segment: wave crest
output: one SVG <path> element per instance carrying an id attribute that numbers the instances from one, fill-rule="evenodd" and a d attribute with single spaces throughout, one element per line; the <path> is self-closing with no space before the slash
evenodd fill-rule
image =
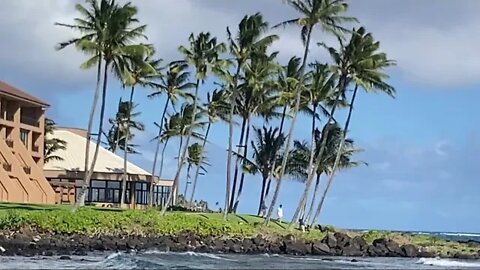
<path id="1" fill-rule="evenodd" d="M 429 265 L 430 266 L 451 267 L 456 267 L 475 268 L 479 268 L 480 266 L 480 262 L 478 261 L 473 262 L 459 261 L 451 260 L 447 259 L 433 258 L 420 258 L 417 262 L 417 264 Z"/>

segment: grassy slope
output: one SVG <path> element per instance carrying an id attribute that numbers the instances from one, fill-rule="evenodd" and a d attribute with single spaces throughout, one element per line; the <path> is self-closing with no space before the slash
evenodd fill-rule
<path id="1" fill-rule="evenodd" d="M 178 212 L 168 213 L 165 217 L 161 217 L 156 210 L 125 210 L 87 207 L 74 214 L 70 212 L 70 206 L 50 206 L 19 204 L 0 204 L 0 230 L 13 230 L 29 226 L 41 232 L 49 233 L 70 234 L 74 233 L 91 235 L 96 234 L 125 235 L 123 234 L 154 235 L 176 234 L 185 231 L 191 231 L 203 236 L 250 237 L 260 234 L 270 237 L 275 237 L 290 234 L 306 240 L 321 240 L 326 234 L 316 230 L 304 233 L 296 229 L 289 230 L 287 223 L 274 221 L 267 227 L 263 226 L 263 219 L 252 215 L 230 215 L 227 222 L 223 222 L 223 215 L 218 213 L 192 213 Z M 383 237 L 394 239 L 400 244 L 410 243 L 424 247 L 431 251 L 444 256 L 457 253 L 466 254 L 477 254 L 480 250 L 466 245 L 426 236 L 415 236 L 397 233 L 371 231 L 363 234 L 348 232 L 351 236 L 360 235 L 370 243 L 375 239 Z"/>

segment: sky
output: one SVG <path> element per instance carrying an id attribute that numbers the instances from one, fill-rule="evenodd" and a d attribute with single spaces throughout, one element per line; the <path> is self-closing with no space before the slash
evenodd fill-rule
<path id="1" fill-rule="evenodd" d="M 382 48 L 398 65 L 388 71 L 391 76 L 390 82 L 397 90 L 397 98 L 361 93 L 358 97 L 350 129 L 350 136 L 364 151 L 355 158 L 368 162 L 369 166 L 339 172 L 328 195 L 319 222 L 344 228 L 480 232 L 480 195 L 480 181 L 477 169 L 480 162 L 480 123 L 476 116 L 479 112 L 475 102 L 480 99 L 480 55 L 477 50 L 480 43 L 480 2 L 475 0 L 402 0 L 352 0 L 349 14 L 355 16 L 381 43 Z M 94 70 L 85 71 L 78 67 L 87 57 L 72 48 L 55 52 L 54 45 L 77 35 L 73 31 L 55 26 L 54 22 L 70 23 L 76 15 L 74 8 L 75 1 L 53 0 L 3 0 L 0 16 L 0 79 L 41 98 L 52 104 L 46 114 L 61 126 L 85 128 L 95 83 Z M 235 27 L 244 15 L 260 11 L 272 25 L 296 17 L 296 13 L 280 0 L 202 0 L 133 0 L 139 9 L 138 17 L 142 23 L 148 24 L 147 35 L 156 48 L 158 54 L 166 63 L 182 58 L 177 49 L 179 45 L 186 45 L 189 34 L 208 30 L 222 41 L 226 40 L 225 26 Z M 223 206 L 225 183 L 225 166 L 228 129 L 226 125 L 215 125 L 212 129 L 212 143 L 207 145 L 207 156 L 212 164 L 207 175 L 201 178 L 196 198 L 206 199 L 212 207 L 218 201 Z M 141 155 L 132 156 L 131 160 L 148 171 L 152 168 L 155 130 L 154 121 L 159 121 L 163 107 L 163 97 L 152 99 L 145 98 L 152 90 L 139 88 L 135 98 L 142 113 L 139 120 L 146 124 L 146 131 L 136 135 L 135 143 L 140 145 Z M 302 45 L 297 28 L 273 30 L 281 37 L 272 49 L 280 51 L 279 60 L 283 64 L 294 55 L 301 55 Z M 259 176 L 247 176 L 238 212 L 254 213 L 258 204 L 260 181 Z M 286 217 L 291 217 L 303 188 L 302 184 L 288 180 L 283 182 L 279 202 L 283 204 Z M 127 98 L 128 93 L 114 81 L 109 85 L 107 117 L 113 117 L 119 97 Z M 174 141 L 168 146 L 163 178 L 172 178 L 175 170 L 175 154 L 178 147 Z M 296 138 L 307 139 L 308 119 L 302 117 L 297 127 Z M 328 57 L 326 51 L 313 46 L 309 60 L 327 61 Z M 334 39 L 321 32 L 316 32 L 313 39 L 334 45 Z M 215 88 L 210 82 L 201 88 L 203 95 Z M 263 125 L 257 119 L 255 125 Z"/>

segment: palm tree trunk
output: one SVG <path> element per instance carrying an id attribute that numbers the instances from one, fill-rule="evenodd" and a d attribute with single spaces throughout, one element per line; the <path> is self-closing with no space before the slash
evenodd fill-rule
<path id="1" fill-rule="evenodd" d="M 227 164 L 226 173 L 227 173 L 225 201 L 224 212 L 224 219 L 226 222 L 228 215 L 229 202 L 231 183 L 231 163 L 233 154 L 232 150 L 233 146 L 233 118 L 235 110 L 235 106 L 237 87 L 238 79 L 241 69 L 241 63 L 238 63 L 236 73 L 233 80 L 233 84 L 231 96 L 230 100 L 231 102 L 230 106 L 229 119 L 229 140 L 228 138 L 229 143 L 228 147 Z"/>
<path id="2" fill-rule="evenodd" d="M 89 182 L 88 183 L 87 178 L 89 167 L 89 156 L 90 150 L 91 134 L 93 126 L 93 121 L 100 93 L 101 75 L 102 59 L 103 58 L 99 57 L 97 67 L 96 86 L 93 99 L 87 128 L 86 141 L 85 153 L 84 174 L 83 183 L 82 188 L 80 192 L 79 197 L 74 206 L 73 211 L 76 211 L 79 207 L 84 206 L 85 200 L 86 189 L 88 188 Z"/>
<path id="3" fill-rule="evenodd" d="M 180 157 L 183 144 L 183 137 L 181 134 L 180 138 L 180 142 L 177 156 L 178 159 L 177 166 L 180 166 L 181 157 Z"/>
<path id="4" fill-rule="evenodd" d="M 195 121 L 197 108 L 198 94 L 199 87 L 200 83 L 200 80 L 197 80 L 196 85 L 194 98 L 192 115 L 190 123 L 191 125 L 188 129 L 188 130 L 185 143 L 180 159 L 179 165 L 176 172 L 173 186 L 172 191 L 169 195 L 169 197 L 167 201 L 167 205 L 162 210 L 161 215 L 164 215 L 169 204 L 174 202 L 173 197 L 179 187 L 179 180 L 180 176 L 186 156 L 190 140 L 193 130 L 193 125 Z"/>
<path id="5" fill-rule="evenodd" d="M 260 197 L 259 208 L 258 206 L 257 216 L 259 216 L 260 215 L 262 211 L 262 207 L 264 203 L 264 195 L 266 187 L 267 182 L 269 177 L 267 176 L 269 175 L 264 175 L 262 181 L 262 187 Z"/>
<path id="6" fill-rule="evenodd" d="M 130 128 L 131 114 L 133 107 L 133 100 L 135 88 L 134 84 L 131 89 L 131 90 L 128 107 L 126 124 L 125 127 L 124 150 L 123 170 L 122 189 L 121 199 L 120 203 L 122 209 L 125 205 L 125 196 L 128 174 L 128 159 L 127 161 L 128 155 L 128 143 L 130 135 L 129 132 L 130 132 Z M 131 205 L 134 202 L 130 202 Z"/>
<path id="7" fill-rule="evenodd" d="M 356 85 L 353 93 L 352 98 L 350 105 L 349 111 L 346 122 L 343 132 L 342 139 L 339 146 L 337 150 L 337 154 L 335 160 L 332 170 L 331 174 L 328 176 L 328 180 L 327 185 L 325 189 L 318 207 L 313 220 L 312 219 L 312 224 L 316 222 L 318 219 L 322 209 L 325 198 L 331 185 L 332 184 L 336 169 L 337 168 L 342 154 L 342 150 L 344 145 L 350 122 L 353 111 L 353 107 L 358 90 L 358 85 Z"/>
<path id="8" fill-rule="evenodd" d="M 98 126 L 97 139 L 94 154 L 90 165 L 90 169 L 85 172 L 86 176 L 81 190 L 79 196 L 79 201 L 84 203 L 85 199 L 86 192 L 88 188 L 91 178 L 94 172 L 96 162 L 98 157 L 99 147 L 101 142 L 102 130 L 103 123 L 104 119 L 106 100 L 106 96 L 108 80 L 108 70 L 109 62 L 105 60 L 104 73 L 103 86 L 102 93 L 99 124 Z M 73 211 L 76 211 L 81 204 L 76 204 Z"/>
<path id="9" fill-rule="evenodd" d="M 235 203 L 233 207 L 233 212 L 236 213 L 240 199 L 240 197 L 242 193 L 244 184 L 245 174 L 243 171 L 241 175 L 240 183 L 236 199 Z M 243 156 L 246 158 L 248 154 L 248 144 L 250 129 L 250 118 L 247 118 L 247 126 L 244 144 L 244 151 Z M 242 166 L 243 168 L 243 163 Z"/>
<path id="10" fill-rule="evenodd" d="M 185 202 L 187 202 L 186 197 L 187 199 L 187 194 L 189 182 L 190 174 L 191 164 L 189 164 L 187 168 L 187 174 L 185 187 L 184 194 L 184 198 Z"/>
<path id="11" fill-rule="evenodd" d="M 321 174 L 317 174 L 316 181 L 311 202 L 308 213 L 304 219 L 305 224 L 308 224 L 311 216 L 313 214 L 314 206 L 320 182 L 321 176 Z"/>
<path id="12" fill-rule="evenodd" d="M 162 150 L 160 166 L 159 173 L 159 177 L 161 177 L 163 172 L 164 159 L 165 155 L 165 151 L 169 141 L 169 139 L 167 138 L 164 145 Z"/>
<path id="13" fill-rule="evenodd" d="M 229 208 L 229 212 L 232 212 L 234 207 L 235 199 L 235 195 L 238 177 L 238 166 L 240 161 L 240 157 L 237 157 L 235 166 L 233 183 L 233 187 L 231 192 Z M 245 130 L 247 119 L 245 116 L 242 121 L 241 132 L 237 149 L 237 153 L 241 153 L 240 152 L 244 143 Z"/>
<path id="14" fill-rule="evenodd" d="M 154 157 L 152 172 L 151 174 L 152 176 L 150 184 L 149 195 L 149 206 L 153 206 L 153 198 L 154 184 L 154 180 L 157 162 L 159 150 L 160 149 L 161 139 L 163 124 L 170 99 L 171 98 L 167 95 L 166 103 L 165 104 L 161 119 L 160 124 L 156 146 Z"/>
<path id="15" fill-rule="evenodd" d="M 193 202 L 194 196 L 196 190 L 197 182 L 200 171 L 200 169 L 202 165 L 204 154 L 202 153 L 199 160 L 199 164 L 197 165 L 193 181 L 192 193 L 191 194 L 190 201 L 189 199 L 190 204 Z M 205 148 L 208 137 L 212 122 L 209 122 L 204 138 L 204 140 L 202 146 L 202 151 L 205 151 Z"/>
<path id="16" fill-rule="evenodd" d="M 282 161 L 282 164 L 280 173 L 275 190 L 265 221 L 265 224 L 268 224 L 269 222 L 278 198 L 288 159 L 290 145 L 292 141 L 293 135 L 294 130 L 298 112 L 300 106 L 301 94 L 303 87 L 303 81 L 305 74 L 305 69 L 306 65 L 313 26 L 309 26 L 305 47 L 302 65 L 300 69 L 299 83 L 296 90 L 296 98 L 294 110 L 290 128 L 287 136 L 287 140 L 285 148 L 285 154 Z"/>
<path id="17" fill-rule="evenodd" d="M 310 146 L 311 144 L 309 161 L 307 169 L 307 178 L 308 180 L 313 173 L 314 175 L 313 164 L 315 156 L 315 140 L 316 116 L 317 104 L 313 104 L 313 113 L 311 131 L 311 139 Z M 310 186 L 306 183 L 304 191 L 302 195 L 299 203 L 290 223 L 290 227 L 297 223 L 300 213 L 302 209 L 305 209 L 309 194 L 310 188 Z"/>

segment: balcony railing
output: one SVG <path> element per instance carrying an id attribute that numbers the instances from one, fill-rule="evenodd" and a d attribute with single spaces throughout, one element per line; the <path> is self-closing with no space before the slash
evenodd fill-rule
<path id="1" fill-rule="evenodd" d="M 10 139 L 6 139 L 6 143 L 8 147 L 13 148 L 14 146 L 14 141 Z"/>
<path id="2" fill-rule="evenodd" d="M 27 166 L 24 166 L 23 169 L 26 174 L 31 174 L 31 167 Z"/>
<path id="3" fill-rule="evenodd" d="M 32 126 L 39 127 L 39 123 L 38 118 L 31 117 L 27 116 L 21 116 L 20 121 L 21 123 L 26 124 Z"/>

